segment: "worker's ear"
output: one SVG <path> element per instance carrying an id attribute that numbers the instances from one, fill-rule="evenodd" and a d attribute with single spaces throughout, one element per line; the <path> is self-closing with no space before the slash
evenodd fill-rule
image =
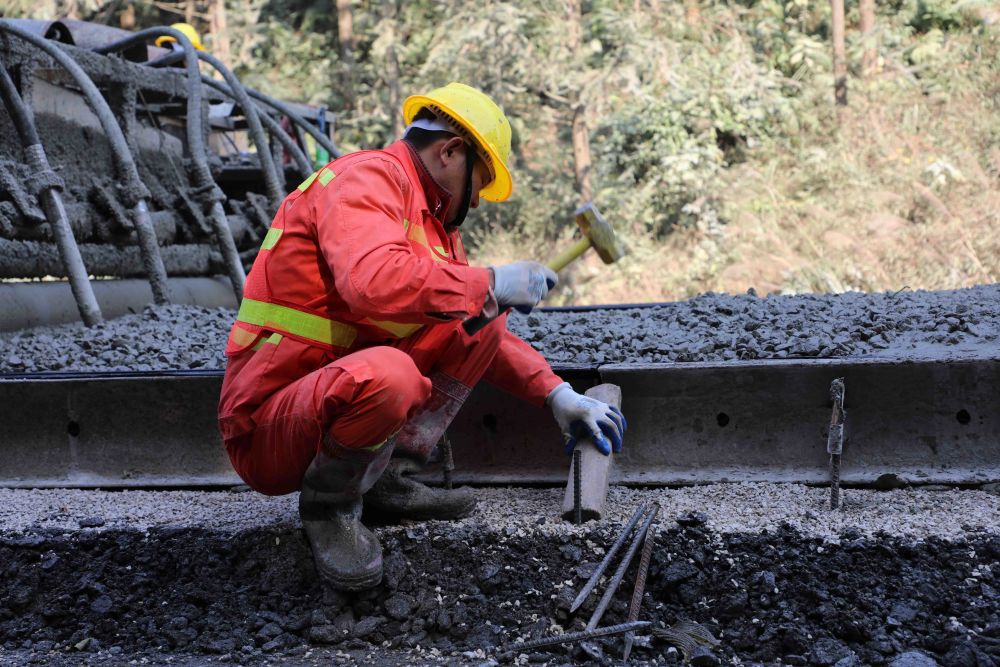
<path id="1" fill-rule="evenodd" d="M 467 148 L 467 144 L 461 137 L 455 136 L 448 140 L 441 146 L 440 155 L 443 165 L 449 165 L 456 161 L 460 161 L 463 166 L 465 163 L 465 152 Z"/>

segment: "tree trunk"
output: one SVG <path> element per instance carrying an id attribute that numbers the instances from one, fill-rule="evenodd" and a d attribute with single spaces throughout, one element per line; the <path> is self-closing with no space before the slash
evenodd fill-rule
<path id="1" fill-rule="evenodd" d="M 354 44 L 353 27 L 352 0 L 336 0 L 339 51 L 344 79 L 344 84 L 342 90 L 345 100 L 345 106 L 351 110 L 355 105 L 354 84 L 354 59 L 353 48 Z"/>
<path id="2" fill-rule="evenodd" d="M 862 32 L 864 46 L 862 64 L 862 74 L 866 77 L 870 76 L 875 70 L 878 56 L 875 29 L 875 4 L 874 0 L 860 0 L 860 28 Z"/>
<path id="3" fill-rule="evenodd" d="M 404 128 L 401 112 L 401 95 L 399 83 L 399 66 L 394 47 L 396 39 L 396 13 L 395 0 L 383 0 L 383 14 L 387 27 L 387 46 L 385 56 L 386 80 L 388 91 L 388 97 L 389 115 L 391 119 L 393 140 L 401 137 Z"/>
<path id="4" fill-rule="evenodd" d="M 593 195 L 591 176 L 591 153 L 589 143 L 589 131 L 587 126 L 585 113 L 586 107 L 582 101 L 576 104 L 573 111 L 572 132 L 575 176 L 578 190 L 582 202 L 592 201 Z"/>
<path id="5" fill-rule="evenodd" d="M 77 0 L 59 0 L 57 7 L 58 7 L 56 18 L 74 20 L 80 20 L 81 16 L 79 6 Z"/>
<path id="6" fill-rule="evenodd" d="M 119 26 L 126 30 L 134 30 L 136 25 L 135 5 L 130 1 L 122 11 L 119 18 Z"/>
<path id="7" fill-rule="evenodd" d="M 594 197 L 591 178 L 591 153 L 589 143 L 589 132 L 586 120 L 586 105 L 583 100 L 583 82 L 581 77 L 577 85 L 577 89 L 572 93 L 572 139 L 576 184 L 582 202 L 588 202 Z M 567 40 L 575 63 L 582 71 L 582 12 L 580 0 L 567 0 Z"/>
<path id="8" fill-rule="evenodd" d="M 835 82 L 835 98 L 837 106 L 847 106 L 847 74 L 845 40 L 845 25 L 844 0 L 831 0 L 832 12 L 833 65 Z"/>
<path id="9" fill-rule="evenodd" d="M 685 22 L 689 27 L 696 28 L 700 26 L 701 20 L 699 0 L 685 0 Z"/>
<path id="10" fill-rule="evenodd" d="M 214 55 L 220 59 L 227 67 L 233 68 L 231 46 L 228 31 L 226 9 L 225 4 L 226 0 L 212 0 L 209 7 L 210 21 L 210 30 L 213 37 L 213 47 Z"/>
<path id="11" fill-rule="evenodd" d="M 194 21 L 195 7 L 195 0 L 185 0 L 184 5 L 184 10 L 185 22 L 190 25 L 193 25 Z"/>

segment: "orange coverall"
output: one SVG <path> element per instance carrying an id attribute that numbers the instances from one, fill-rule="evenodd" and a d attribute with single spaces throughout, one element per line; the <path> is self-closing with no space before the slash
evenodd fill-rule
<path id="1" fill-rule="evenodd" d="M 402 140 L 382 150 L 351 153 L 317 171 L 282 202 L 247 280 L 244 300 L 225 349 L 228 361 L 219 407 L 220 430 L 235 470 L 251 488 L 273 496 L 298 490 L 304 473 L 326 437 L 350 449 L 376 446 L 400 429 L 431 400 L 432 394 L 461 403 L 481 378 L 537 406 L 561 381 L 539 353 L 507 330 L 504 316 L 470 338 L 461 327 L 461 320 L 480 313 L 489 295 L 489 270 L 469 266 L 458 228 L 448 229 L 441 223 L 452 197 L 434 181 L 415 149 Z"/>

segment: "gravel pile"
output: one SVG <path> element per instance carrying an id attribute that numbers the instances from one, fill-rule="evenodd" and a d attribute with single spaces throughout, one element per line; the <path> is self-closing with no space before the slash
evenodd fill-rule
<path id="1" fill-rule="evenodd" d="M 538 312 L 527 316 L 511 315 L 508 326 L 555 363 L 687 362 L 785 358 L 844 357 L 944 358 L 964 356 L 997 356 L 1000 331 L 1000 284 L 959 290 L 863 294 L 770 296 L 705 294 L 687 301 L 651 308 L 578 312 Z M 225 367 L 223 351 L 234 313 L 228 310 L 175 305 L 147 307 L 142 313 L 123 317 L 88 330 L 80 324 L 45 327 L 0 335 L 0 373 L 59 371 L 138 371 Z"/>
<path id="2" fill-rule="evenodd" d="M 610 518 L 576 528 L 558 519 L 561 490 L 483 489 L 479 511 L 463 521 L 410 523 L 378 529 L 386 554 L 384 582 L 370 592 L 344 596 L 317 585 L 309 551 L 297 527 L 293 497 L 267 499 L 252 493 L 11 491 L 0 493 L 0 563 L 0 662 L 51 664 L 222 663 L 248 665 L 280 661 L 294 664 L 491 665 L 510 641 L 581 629 L 599 597 L 594 594 L 574 616 L 567 607 L 637 503 L 657 499 L 663 507 L 641 617 L 665 627 L 685 618 L 703 624 L 721 643 L 691 660 L 691 665 L 784 665 L 989 667 L 1000 661 L 1000 569 L 1000 498 L 986 491 L 911 489 L 882 492 L 848 490 L 844 513 L 825 511 L 823 490 L 796 485 L 736 484 L 669 490 L 612 489 Z M 620 639 L 608 639 L 571 647 L 552 647 L 512 659 L 518 663 L 620 665 Z M 641 635 L 632 656 L 635 665 L 680 665 L 680 653 L 668 644 Z M 607 624 L 624 621 L 634 567 L 602 621 Z"/>
<path id="3" fill-rule="evenodd" d="M 233 310 L 184 305 L 150 306 L 139 313 L 109 320 L 88 329 L 80 323 L 34 328 L 18 332 L 0 333 L 0 373 L 28 373 L 54 371 L 148 371 L 159 370 L 218 369 L 225 367 L 224 349 L 235 314 Z"/>
<path id="4" fill-rule="evenodd" d="M 510 329 L 535 346 L 552 362 L 593 363 L 684 362 L 827 357 L 862 357 L 929 358 L 1000 353 L 996 341 L 1000 333 L 1000 284 L 966 289 L 934 292 L 856 293 L 757 297 L 752 292 L 745 295 L 705 294 L 684 302 L 653 308 L 589 312 L 555 312 L 510 317 Z"/>

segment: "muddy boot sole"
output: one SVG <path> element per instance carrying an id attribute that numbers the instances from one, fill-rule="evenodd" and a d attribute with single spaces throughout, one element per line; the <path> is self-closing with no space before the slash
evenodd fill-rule
<path id="1" fill-rule="evenodd" d="M 412 507 L 384 505 L 374 502 L 366 503 L 363 516 L 363 521 L 383 524 L 388 523 L 395 523 L 403 519 L 418 520 L 458 520 L 471 515 L 474 511 L 478 502 L 472 490 L 468 489 L 469 493 L 467 501 L 464 497 L 461 501 L 450 500 L 446 503 L 433 507 Z M 465 489 L 460 489 L 456 491 L 465 491 Z"/>
<path id="2" fill-rule="evenodd" d="M 419 470 L 419 466 L 414 462 L 404 459 L 394 459 L 382 476 L 364 497 L 364 518 L 382 522 L 394 522 L 402 519 L 425 520 L 453 520 L 463 518 L 473 513 L 478 501 L 474 490 L 466 487 L 452 490 L 430 487 L 410 477 L 409 473 Z"/>

